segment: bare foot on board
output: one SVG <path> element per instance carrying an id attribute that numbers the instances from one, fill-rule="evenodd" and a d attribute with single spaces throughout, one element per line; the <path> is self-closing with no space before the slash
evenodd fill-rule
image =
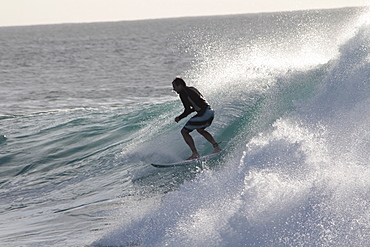
<path id="1" fill-rule="evenodd" d="M 214 149 L 212 153 L 218 153 L 222 151 L 223 150 L 219 147 L 218 147 L 214 148 Z"/>
<path id="2" fill-rule="evenodd" d="M 217 153 L 222 151 L 223 150 L 219 147 L 218 143 L 217 143 L 213 145 L 214 148 L 213 153 Z"/>
<path id="3" fill-rule="evenodd" d="M 199 158 L 201 156 L 197 153 L 193 153 L 190 157 L 185 160 L 190 160 Z"/>

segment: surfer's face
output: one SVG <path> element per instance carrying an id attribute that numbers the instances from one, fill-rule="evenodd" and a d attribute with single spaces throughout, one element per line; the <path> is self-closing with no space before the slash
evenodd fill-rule
<path id="1" fill-rule="evenodd" d="M 173 84 L 173 90 L 177 92 L 178 93 L 180 93 L 181 92 L 183 88 L 182 84 L 176 85 L 174 82 Z"/>

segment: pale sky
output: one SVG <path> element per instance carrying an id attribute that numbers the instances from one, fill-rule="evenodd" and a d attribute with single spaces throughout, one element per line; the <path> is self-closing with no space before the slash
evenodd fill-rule
<path id="1" fill-rule="evenodd" d="M 39 24 L 73 23 L 86 22 L 118 21 L 125 20 L 151 19 L 175 17 L 217 15 L 268 12 L 274 12 L 307 9 L 313 9 L 336 8 L 354 6 L 369 6 L 370 0 L 0 0 L 0 26 L 34 25 Z"/>

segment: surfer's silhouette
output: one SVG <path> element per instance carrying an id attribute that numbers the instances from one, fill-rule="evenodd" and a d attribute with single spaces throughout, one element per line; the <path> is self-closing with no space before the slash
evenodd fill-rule
<path id="1" fill-rule="evenodd" d="M 207 140 L 213 145 L 214 149 L 213 154 L 221 151 L 219 145 L 214 139 L 212 135 L 204 129 L 210 126 L 213 120 L 214 116 L 214 112 L 208 103 L 200 92 L 196 88 L 192 87 L 188 87 L 185 82 L 182 78 L 175 78 L 172 83 L 174 92 L 175 90 L 179 95 L 184 107 L 184 112 L 174 119 L 177 122 L 186 117 L 192 112 L 196 112 L 198 113 L 189 120 L 182 129 L 181 133 L 185 141 L 188 145 L 192 151 L 192 155 L 187 159 L 195 159 L 200 157 L 195 145 L 194 141 L 190 134 L 194 130 L 201 134 Z"/>

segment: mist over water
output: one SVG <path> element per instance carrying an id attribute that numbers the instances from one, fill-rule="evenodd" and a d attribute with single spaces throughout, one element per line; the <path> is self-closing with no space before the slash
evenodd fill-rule
<path id="1" fill-rule="evenodd" d="M 204 169 L 193 179 L 182 184 L 179 189 L 168 194 L 157 208 L 135 224 L 124 225 L 98 242 L 102 245 L 126 243 L 143 246 L 297 246 L 301 245 L 346 246 L 366 246 L 369 241 L 369 166 L 369 113 L 369 41 L 368 23 L 339 23 L 336 30 L 325 22 L 317 25 L 305 20 L 306 28 L 298 29 L 293 37 L 282 37 L 288 30 L 277 32 L 275 28 L 268 29 L 271 39 L 264 40 L 259 34 L 256 42 L 252 38 L 246 47 L 222 39 L 208 46 L 201 47 L 199 63 L 186 73 L 198 87 L 204 88 L 217 113 L 216 136 L 226 139 L 228 144 L 227 154 L 219 160 L 202 165 L 211 169 Z M 283 14 L 274 25 L 285 27 Z M 303 16 L 296 14 L 296 19 Z"/>
<path id="2" fill-rule="evenodd" d="M 66 246 L 343 246 L 366 246 L 370 241 L 369 223 L 370 153 L 369 118 L 370 94 L 369 22 L 367 9 L 345 9 L 179 19 L 142 22 L 99 24 L 95 33 L 88 29 L 81 33 L 96 38 L 76 41 L 79 46 L 105 47 L 104 51 L 97 49 L 75 53 L 81 58 L 105 54 L 92 63 L 87 62 L 93 71 L 118 60 L 123 68 L 111 66 L 112 80 L 89 73 L 89 82 L 75 82 L 69 77 L 64 78 L 64 85 L 79 85 L 62 87 L 74 101 L 70 103 L 60 95 L 56 95 L 56 109 L 43 97 L 28 101 L 35 103 L 21 113 L 15 102 L 6 103 L 15 111 L 2 112 L 0 139 L 0 185 L 2 206 L 0 212 L 1 241 L 7 245 L 39 246 L 43 245 Z M 184 122 L 176 124 L 173 119 L 183 110 L 176 94 L 170 94 L 170 83 L 174 76 L 182 76 L 187 82 L 200 90 L 216 111 L 216 118 L 209 130 L 226 149 L 220 158 L 195 165 L 170 169 L 155 169 L 149 163 L 177 161 L 189 156 L 189 151 L 179 132 Z M 205 155 L 213 149 L 203 138 L 193 133 L 199 152 Z M 32 79 L 28 83 L 41 84 L 44 80 Z M 46 102 L 50 104 L 47 109 L 37 108 Z M 142 64 L 127 63 L 131 57 Z M 125 40 L 122 30 L 131 35 Z M 106 96 L 96 97 L 102 89 Z M 21 85 L 21 78 L 16 78 L 17 85 Z M 28 88 L 18 93 L 24 95 Z"/>

